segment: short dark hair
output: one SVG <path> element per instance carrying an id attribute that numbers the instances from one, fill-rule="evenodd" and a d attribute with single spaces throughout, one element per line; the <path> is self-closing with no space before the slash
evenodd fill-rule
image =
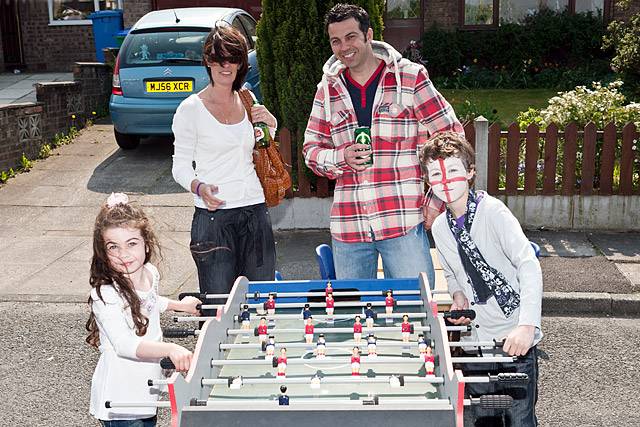
<path id="1" fill-rule="evenodd" d="M 333 23 L 340 22 L 353 18 L 358 22 L 360 29 L 365 35 L 370 27 L 370 19 L 366 10 L 359 6 L 351 4 L 338 3 L 327 12 L 325 16 L 325 31 L 328 32 L 328 26 Z"/>
<path id="2" fill-rule="evenodd" d="M 249 68 L 248 57 L 248 47 L 246 39 L 239 30 L 227 24 L 222 25 L 216 25 L 211 31 L 204 42 L 202 60 L 210 79 L 212 85 L 214 84 L 209 66 L 208 65 L 214 62 L 222 63 L 225 59 L 238 64 L 238 68 L 235 80 L 232 85 L 232 89 L 237 91 L 241 88 Z"/>

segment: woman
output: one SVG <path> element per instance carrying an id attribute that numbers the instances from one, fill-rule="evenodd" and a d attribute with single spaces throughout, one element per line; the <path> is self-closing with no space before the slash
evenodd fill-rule
<path id="1" fill-rule="evenodd" d="M 191 230 L 191 250 L 198 272 L 199 285 L 201 293 L 228 293 L 237 277 L 243 275 L 252 280 L 273 280 L 275 271 L 275 245 L 268 211 L 265 204 L 264 194 L 253 165 L 254 131 L 238 93 L 249 68 L 247 43 L 239 31 L 230 26 L 216 26 L 207 37 L 203 50 L 203 63 L 210 78 L 210 84 L 199 93 L 191 95 L 180 104 L 174 117 L 172 129 L 175 137 L 172 174 L 175 180 L 194 195 L 195 210 Z M 276 118 L 263 106 L 255 105 L 251 110 L 253 122 L 265 122 L 274 136 L 277 125 Z"/>

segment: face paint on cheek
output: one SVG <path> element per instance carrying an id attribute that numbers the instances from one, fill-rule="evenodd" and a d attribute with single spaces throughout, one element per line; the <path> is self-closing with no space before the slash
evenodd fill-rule
<path id="1" fill-rule="evenodd" d="M 437 168 L 441 174 L 441 180 L 430 179 L 429 182 L 432 189 L 436 196 L 447 203 L 451 203 L 454 201 L 459 199 L 468 189 L 468 185 L 466 175 L 466 170 L 459 159 L 453 157 L 448 158 L 446 163 L 450 164 L 454 161 L 460 162 L 461 169 L 460 174 L 455 174 L 452 176 L 447 176 L 445 160 L 439 157 L 437 165 L 433 164 L 429 168 Z"/>

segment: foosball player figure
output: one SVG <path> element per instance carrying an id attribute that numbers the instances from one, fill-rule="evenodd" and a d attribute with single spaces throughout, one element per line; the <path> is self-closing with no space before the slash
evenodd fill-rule
<path id="1" fill-rule="evenodd" d="M 286 376 L 287 359 L 286 352 L 286 348 L 282 348 L 280 352 L 280 356 L 277 359 L 277 376 L 282 377 Z"/>
<path id="2" fill-rule="evenodd" d="M 250 329 L 250 316 L 249 307 L 246 303 L 243 307 L 243 311 L 240 313 L 241 329 Z"/>
<path id="3" fill-rule="evenodd" d="M 427 344 L 423 334 L 419 334 L 419 335 L 417 340 L 419 353 L 422 354 L 425 352 L 426 352 Z"/>
<path id="4" fill-rule="evenodd" d="M 395 303 L 395 301 L 392 295 L 392 291 L 388 290 L 386 294 L 385 303 L 385 310 L 387 314 L 392 314 Z"/>
<path id="5" fill-rule="evenodd" d="M 274 336 L 269 336 L 267 341 L 266 344 L 265 350 L 266 356 L 273 356 L 275 351 L 275 341 Z"/>
<path id="6" fill-rule="evenodd" d="M 281 406 L 288 406 L 289 404 L 289 398 L 286 393 L 287 391 L 287 387 L 283 385 L 281 386 L 280 387 L 280 393 L 281 393 L 278 399 L 280 407 Z"/>
<path id="7" fill-rule="evenodd" d="M 327 315 L 332 316 L 334 313 L 335 300 L 334 300 L 332 292 L 326 295 L 326 311 Z"/>
<path id="8" fill-rule="evenodd" d="M 352 375 L 355 376 L 359 376 L 360 374 L 360 352 L 359 347 L 355 346 L 357 347 L 353 347 L 351 359 L 351 363 Z"/>
<path id="9" fill-rule="evenodd" d="M 305 328 L 305 340 L 307 344 L 313 344 L 314 332 L 313 317 L 308 317 L 306 321 Z"/>
<path id="10" fill-rule="evenodd" d="M 377 355 L 377 341 L 376 337 L 372 334 L 369 334 L 369 335 L 367 339 L 367 344 L 368 356 L 371 357 L 376 357 Z"/>
<path id="11" fill-rule="evenodd" d="M 375 319 L 377 318 L 377 313 L 373 310 L 372 305 L 371 303 L 367 303 L 366 308 L 364 312 L 366 321 L 366 327 L 370 329 L 371 328 L 373 328 Z"/>
<path id="12" fill-rule="evenodd" d="M 504 203 L 484 191 L 476 191 L 473 187 L 475 172 L 475 152 L 462 134 L 446 131 L 435 134 L 427 141 L 421 151 L 420 159 L 433 194 L 446 203 L 446 210 L 435 219 L 432 226 L 432 233 L 453 303 L 451 311 L 467 309 L 473 304 L 476 319 L 462 318 L 449 320 L 454 325 L 473 325 L 471 334 L 461 334 L 460 342 L 504 340 L 502 348 L 492 352 L 500 355 L 519 356 L 518 363 L 492 363 L 491 370 L 514 372 L 528 375 L 529 381 L 518 390 L 520 394 L 505 414 L 513 426 L 528 427 L 537 425 L 535 410 L 537 391 L 537 344 L 542 339 L 541 324 L 541 312 L 543 283 L 540 264 L 529 241 L 517 219 Z M 464 392 L 471 396 L 500 393 L 503 384 L 491 383 L 467 383 Z M 487 371 L 487 364 L 469 363 L 462 366 L 463 374 Z M 471 419 L 486 417 L 485 411 L 473 405 L 470 410 Z"/>
<path id="13" fill-rule="evenodd" d="M 305 304 L 302 312 L 303 318 L 303 320 L 305 320 L 312 316 L 312 313 L 310 309 L 310 305 L 309 304 Z"/>
<path id="14" fill-rule="evenodd" d="M 326 354 L 326 341 L 324 335 L 325 334 L 319 334 L 318 341 L 317 339 L 316 356 L 318 358 L 324 358 Z"/>
<path id="15" fill-rule="evenodd" d="M 276 304 L 275 302 L 275 298 L 274 294 L 269 294 L 268 299 L 264 304 L 264 308 L 269 316 L 273 316 L 275 313 Z"/>
<path id="16" fill-rule="evenodd" d="M 355 344 L 360 344 L 362 335 L 362 328 L 361 317 L 358 315 L 355 316 L 355 321 L 353 327 L 353 335 Z"/>
<path id="17" fill-rule="evenodd" d="M 408 343 L 409 341 L 410 336 L 411 332 L 411 324 L 409 321 L 409 317 L 406 313 L 404 316 L 403 314 L 403 320 L 401 325 L 402 339 L 403 342 Z"/>
<path id="18" fill-rule="evenodd" d="M 267 321 L 266 317 L 261 317 L 257 328 L 259 341 L 261 343 L 267 340 L 268 328 Z"/>
<path id="19" fill-rule="evenodd" d="M 426 374 L 427 376 L 432 375 L 434 375 L 435 362 L 435 358 L 433 354 L 430 346 L 427 346 L 427 347 L 424 353 L 421 353 L 421 356 L 424 362 Z"/>
<path id="20" fill-rule="evenodd" d="M 325 298 L 329 293 L 333 293 L 333 290 L 332 285 L 330 281 L 328 281 L 325 290 Z"/>

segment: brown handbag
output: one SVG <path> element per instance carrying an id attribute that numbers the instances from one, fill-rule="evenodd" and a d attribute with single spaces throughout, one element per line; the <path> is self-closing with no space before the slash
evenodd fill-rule
<path id="1" fill-rule="evenodd" d="M 273 140 L 269 147 L 254 147 L 254 153 L 253 158 L 257 175 L 262 185 L 264 193 L 266 205 L 270 207 L 276 206 L 284 199 L 286 191 L 292 186 L 291 178 L 279 151 L 277 141 Z M 253 104 L 253 95 L 246 89 L 241 89 L 238 93 L 247 112 L 249 119 L 252 123 L 251 108 Z"/>

